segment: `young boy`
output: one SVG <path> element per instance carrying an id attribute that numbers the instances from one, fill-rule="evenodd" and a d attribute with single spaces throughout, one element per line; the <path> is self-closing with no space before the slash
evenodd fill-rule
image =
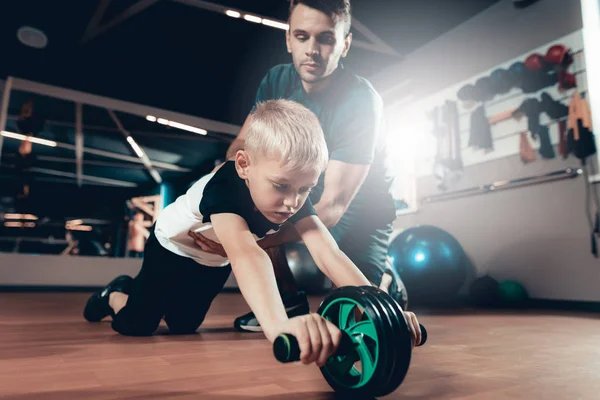
<path id="1" fill-rule="evenodd" d="M 232 269 L 242 294 L 259 321 L 267 338 L 272 342 L 282 332 L 297 336 L 301 349 L 301 360 L 306 363 L 316 362 L 321 367 L 337 347 L 341 336 L 339 329 L 316 313 L 289 318 L 279 294 L 271 261 L 256 241 L 276 232 L 285 221 L 293 223 L 318 266 L 338 287 L 370 285 L 369 281 L 339 248 L 329 232 L 316 215 L 308 196 L 328 162 L 327 148 L 319 121 L 313 113 L 298 103 L 288 100 L 271 100 L 257 105 L 251 116 L 243 150 L 237 152 L 234 160 L 226 162 L 216 171 L 200 179 L 187 192 L 163 210 L 145 246 L 143 265 L 137 277 L 120 276 L 89 298 L 83 316 L 92 323 L 112 314 L 112 329 L 124 335 L 143 336 L 152 335 L 163 317 L 171 333 L 186 334 L 195 332 L 202 322 L 213 300 L 222 288 Z M 188 234 L 189 230 L 199 232 L 222 245 L 227 257 L 202 251 Z M 420 331 L 414 314 L 406 312 L 416 344 L 420 342 Z"/>

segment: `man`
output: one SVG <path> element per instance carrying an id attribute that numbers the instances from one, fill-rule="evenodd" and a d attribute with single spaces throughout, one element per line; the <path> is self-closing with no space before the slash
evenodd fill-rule
<path id="1" fill-rule="evenodd" d="M 317 115 L 324 131 L 329 152 L 330 162 L 310 196 L 319 217 L 332 234 L 343 252 L 358 266 L 369 280 L 390 293 L 405 307 L 406 293 L 400 280 L 387 265 L 387 248 L 396 214 L 390 188 L 392 180 L 386 164 L 385 131 L 382 100 L 367 80 L 355 75 L 340 64 L 340 59 L 347 56 L 352 41 L 350 0 L 290 0 L 289 29 L 286 33 L 287 51 L 292 54 L 293 64 L 275 66 L 267 74 L 260 85 L 256 98 L 257 103 L 272 99 L 283 98 L 296 101 L 306 106 Z M 305 293 L 298 292 L 291 272 L 287 264 L 282 244 L 298 241 L 299 235 L 291 225 L 284 225 L 277 234 L 261 241 L 261 247 L 269 253 L 274 265 L 280 291 L 290 317 L 310 312 Z M 238 330 L 253 331 L 262 330 L 252 312 L 236 319 L 234 325 Z M 247 118 L 238 137 L 231 145 L 227 153 L 227 160 L 243 147 L 248 122 Z M 223 252 L 219 245 L 197 234 L 191 234 L 204 251 Z"/>
<path id="2" fill-rule="evenodd" d="M 128 224 L 129 232 L 128 243 L 129 257 L 136 258 L 143 258 L 144 249 L 146 242 L 150 235 L 150 231 L 146 228 L 144 218 L 145 220 L 144 214 L 140 211 L 136 211 L 132 220 Z"/>

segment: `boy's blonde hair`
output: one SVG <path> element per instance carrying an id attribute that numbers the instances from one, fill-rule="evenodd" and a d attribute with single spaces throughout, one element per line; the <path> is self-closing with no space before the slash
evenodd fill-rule
<path id="1" fill-rule="evenodd" d="M 285 165 L 294 170 L 304 170 L 310 167 L 318 167 L 320 172 L 326 168 L 328 161 L 328 152 L 320 122 L 313 112 L 299 103 L 291 100 L 279 99 L 258 103 L 250 116 L 249 126 L 245 136 L 244 149 L 251 154 L 279 160 Z"/>

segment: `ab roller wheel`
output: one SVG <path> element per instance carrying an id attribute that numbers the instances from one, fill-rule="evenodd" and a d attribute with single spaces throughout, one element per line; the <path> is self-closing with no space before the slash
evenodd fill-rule
<path id="1" fill-rule="evenodd" d="M 399 304 L 388 294 L 377 288 L 369 286 L 354 287 L 350 286 L 336 289 L 327 296 L 318 308 L 317 313 L 337 326 L 342 332 L 342 340 L 336 352 L 321 369 L 322 374 L 332 388 L 337 392 L 342 392 L 356 396 L 384 396 L 396 390 L 404 380 L 410 364 L 412 349 L 412 342 L 410 330 Z M 297 341 L 292 335 L 282 334 L 275 340 L 273 347 L 275 358 L 282 362 L 298 361 L 300 351 Z M 425 328 L 421 325 L 422 336 L 421 345 L 425 343 L 427 336 Z"/>

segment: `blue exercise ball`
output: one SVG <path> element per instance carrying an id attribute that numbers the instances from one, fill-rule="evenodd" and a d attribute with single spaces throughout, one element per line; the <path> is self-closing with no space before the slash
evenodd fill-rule
<path id="1" fill-rule="evenodd" d="M 465 282 L 468 269 L 468 259 L 464 250 L 458 241 L 450 234 L 444 230 L 434 226 L 424 225 L 409 228 L 401 232 L 391 241 L 388 252 L 393 266 L 405 285 L 412 303 L 437 303 L 444 302 L 454 299 Z"/>

